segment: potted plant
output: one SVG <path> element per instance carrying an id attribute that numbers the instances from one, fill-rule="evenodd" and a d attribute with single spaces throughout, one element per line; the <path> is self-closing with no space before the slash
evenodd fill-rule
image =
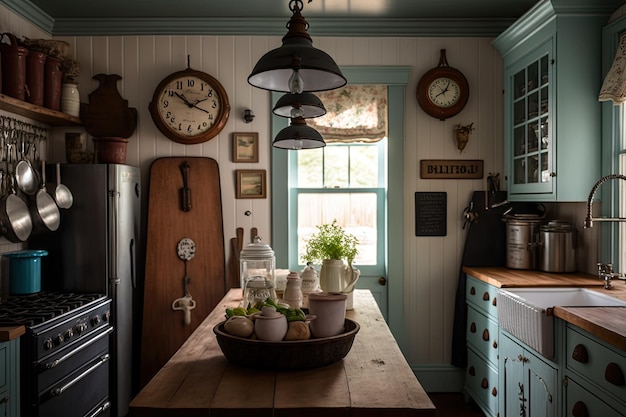
<path id="1" fill-rule="evenodd" d="M 330 292 L 343 292 L 348 293 L 347 307 L 352 308 L 351 294 L 361 272 L 351 265 L 358 252 L 358 239 L 353 235 L 346 232 L 344 228 L 338 225 L 336 219 L 331 223 L 317 226 L 317 232 L 313 234 L 307 243 L 303 257 L 307 263 L 321 264 L 320 275 L 320 286 L 323 291 Z"/>

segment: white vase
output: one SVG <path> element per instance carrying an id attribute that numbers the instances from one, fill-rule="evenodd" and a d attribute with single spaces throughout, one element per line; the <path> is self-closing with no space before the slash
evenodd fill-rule
<path id="1" fill-rule="evenodd" d="M 71 83 L 63 83 L 61 91 L 61 111 L 72 116 L 79 117 L 80 113 L 80 94 L 78 89 L 77 84 Z"/>

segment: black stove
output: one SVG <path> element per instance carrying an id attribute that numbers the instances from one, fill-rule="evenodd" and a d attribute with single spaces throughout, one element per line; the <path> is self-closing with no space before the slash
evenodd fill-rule
<path id="1" fill-rule="evenodd" d="M 0 304 L 0 325 L 24 325 L 27 331 L 20 339 L 21 363 L 21 389 L 22 417 L 54 417 L 62 415 L 67 417 L 108 416 L 110 408 L 109 395 L 109 336 L 114 330 L 110 322 L 110 309 L 111 299 L 102 294 L 69 293 L 65 292 L 40 292 L 34 294 L 10 296 L 5 303 Z"/>

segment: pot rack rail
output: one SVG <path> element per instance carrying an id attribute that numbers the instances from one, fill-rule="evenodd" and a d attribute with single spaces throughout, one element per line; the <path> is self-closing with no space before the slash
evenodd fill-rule
<path id="1" fill-rule="evenodd" d="M 48 129 L 8 116 L 0 115 L 0 161 L 4 161 L 8 163 L 16 161 L 23 158 L 35 161 L 40 159 L 41 144 L 47 142 L 48 133 Z"/>

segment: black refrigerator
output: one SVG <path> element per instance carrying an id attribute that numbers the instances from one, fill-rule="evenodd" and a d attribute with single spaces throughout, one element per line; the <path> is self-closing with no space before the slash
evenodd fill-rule
<path id="1" fill-rule="evenodd" d="M 110 339 L 111 370 L 110 395 L 112 402 L 111 416 L 122 417 L 128 414 L 130 402 L 134 393 L 138 374 L 137 345 L 139 340 L 136 335 L 141 333 L 140 328 L 139 299 L 137 259 L 140 233 L 140 171 L 138 167 L 120 164 L 62 164 L 60 178 L 73 194 L 74 203 L 69 209 L 61 210 L 60 226 L 57 231 L 32 239 L 31 246 L 49 250 L 49 254 L 42 263 L 42 288 L 52 290 L 103 293 L 112 298 L 110 322 L 115 327 Z M 53 193 L 55 184 L 49 183 L 46 188 Z M 51 169 L 48 180 L 56 179 Z"/>

